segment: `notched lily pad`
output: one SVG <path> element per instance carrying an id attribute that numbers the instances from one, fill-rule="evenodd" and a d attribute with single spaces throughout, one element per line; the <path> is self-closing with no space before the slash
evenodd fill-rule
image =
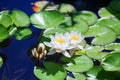
<path id="1" fill-rule="evenodd" d="M 46 62 L 44 63 L 45 69 L 37 67 L 34 68 L 34 73 L 37 78 L 41 80 L 57 80 L 55 79 L 60 80 L 64 80 L 66 76 L 66 72 L 63 67 L 58 64 L 51 62 Z"/>
<path id="2" fill-rule="evenodd" d="M 32 31 L 28 28 L 22 28 L 24 29 L 17 30 L 15 36 L 17 40 L 21 40 L 29 38 L 32 34 Z"/>
<path id="3" fill-rule="evenodd" d="M 87 33 L 85 34 L 87 38 L 88 37 L 96 37 L 92 40 L 92 44 L 97 45 L 103 45 L 108 44 L 115 41 L 116 39 L 116 35 L 114 31 L 110 28 L 106 26 L 100 25 L 96 25 L 89 27 L 89 29 Z"/>
<path id="4" fill-rule="evenodd" d="M 64 67 L 69 71 L 76 72 L 84 72 L 92 68 L 93 66 L 93 61 L 91 59 L 84 55 L 75 55 L 72 59 L 68 60 L 71 62 L 69 63 Z"/>
<path id="5" fill-rule="evenodd" d="M 8 38 L 9 36 L 9 32 L 8 31 L 4 26 L 0 24 L 0 42 Z"/>
<path id="6" fill-rule="evenodd" d="M 76 20 L 80 18 L 84 20 L 88 25 L 94 25 L 92 24 L 96 23 L 97 19 L 97 17 L 93 12 L 89 11 L 83 11 L 79 12 L 79 13 L 75 15 Z"/>
<path id="7" fill-rule="evenodd" d="M 64 15 L 57 11 L 40 11 L 42 12 L 34 13 L 31 17 L 30 16 L 31 22 L 35 27 L 44 29 L 58 26 L 64 19 Z"/>
<path id="8" fill-rule="evenodd" d="M 105 48 L 98 46 L 91 46 L 86 49 L 86 54 L 90 57 L 94 59 L 101 59 L 105 57 L 105 56 L 109 54 L 107 52 L 103 52 L 101 51 Z"/>
<path id="9" fill-rule="evenodd" d="M 28 15 L 22 11 L 18 10 L 12 10 L 11 12 L 11 16 L 14 24 L 18 27 L 28 27 L 30 24 L 30 20 Z"/>

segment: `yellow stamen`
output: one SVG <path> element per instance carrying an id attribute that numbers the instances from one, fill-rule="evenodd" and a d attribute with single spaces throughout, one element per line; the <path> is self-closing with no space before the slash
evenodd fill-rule
<path id="1" fill-rule="evenodd" d="M 63 39 L 58 39 L 55 41 L 61 44 L 62 44 L 66 41 Z"/>
<path id="2" fill-rule="evenodd" d="M 72 37 L 73 40 L 78 41 L 79 40 L 78 36 L 75 35 L 73 36 Z"/>

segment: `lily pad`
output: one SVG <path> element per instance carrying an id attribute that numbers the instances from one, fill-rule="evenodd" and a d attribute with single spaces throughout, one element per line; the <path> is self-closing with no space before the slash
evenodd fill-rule
<path id="1" fill-rule="evenodd" d="M 0 16 L 0 24 L 1 24 L 5 27 L 7 28 L 11 26 L 9 25 L 12 25 L 12 20 L 10 16 L 9 15 L 5 15 L 3 14 L 1 15 Z"/>
<path id="2" fill-rule="evenodd" d="M 54 35 L 56 32 L 59 33 L 65 33 L 67 31 L 65 29 L 59 28 L 49 28 L 45 30 L 43 36 L 48 37 L 50 37 L 50 35 Z"/>
<path id="3" fill-rule="evenodd" d="M 102 70 L 102 66 L 94 66 L 94 67 L 87 71 L 88 80 L 96 80 L 98 73 Z"/>
<path id="4" fill-rule="evenodd" d="M 120 31 L 119 33 L 120 29 L 120 22 L 119 18 L 113 17 L 106 17 L 108 18 L 103 18 L 99 19 L 97 23 L 95 24 L 100 25 L 107 26 L 113 29 L 117 35 L 120 35 Z"/>
<path id="5" fill-rule="evenodd" d="M 3 64 L 3 61 L 1 57 L 0 58 L 0 68 Z"/>
<path id="6" fill-rule="evenodd" d="M 105 48 L 98 46 L 91 46 L 86 49 L 86 54 L 90 57 L 94 59 L 101 59 L 105 57 L 105 56 L 109 54 L 107 52 L 103 52 L 101 51 Z"/>
<path id="7" fill-rule="evenodd" d="M 69 13 L 76 12 L 76 10 L 74 6 L 70 4 L 65 3 L 61 3 L 63 4 L 60 4 L 58 10 L 62 13 Z"/>
<path id="8" fill-rule="evenodd" d="M 105 57 L 101 63 L 103 67 L 106 71 L 120 71 L 120 53 L 115 53 L 113 54 L 108 55 L 106 58 Z"/>
<path id="9" fill-rule="evenodd" d="M 70 63 L 68 63 L 65 67 L 68 71 L 75 72 L 84 72 L 92 68 L 93 67 L 93 63 L 91 59 L 84 55 L 76 55 L 73 57 L 72 58 L 70 61 Z"/>
<path id="10" fill-rule="evenodd" d="M 6 28 L 2 25 L 0 23 L 0 42 L 3 40 L 7 39 L 9 37 L 9 33 Z"/>
<path id="11" fill-rule="evenodd" d="M 116 35 L 114 31 L 110 28 L 106 26 L 100 25 L 96 25 L 89 27 L 89 29 L 87 33 L 85 34 L 87 38 L 88 37 L 96 37 L 92 40 L 92 44 L 97 45 L 103 45 L 108 44 L 115 41 L 116 39 Z"/>
<path id="12" fill-rule="evenodd" d="M 110 50 L 120 51 L 120 43 L 112 43 L 107 45 L 106 44 L 105 49 Z"/>
<path id="13" fill-rule="evenodd" d="M 29 38 L 32 34 L 32 31 L 28 28 L 23 28 L 25 29 L 21 29 L 16 32 L 15 36 L 17 40 L 21 40 Z"/>
<path id="14" fill-rule="evenodd" d="M 96 23 L 97 19 L 97 17 L 93 12 L 89 11 L 83 11 L 79 12 L 79 13 L 75 15 L 75 18 L 76 20 L 80 18 L 84 20 L 88 25 L 94 25 L 92 24 Z"/>
<path id="15" fill-rule="evenodd" d="M 104 7 L 100 9 L 98 13 L 100 17 L 116 17 L 116 16 L 120 17 L 120 14 L 113 11 L 112 11 L 110 7 Z"/>
<path id="16" fill-rule="evenodd" d="M 58 26 L 64 19 L 64 15 L 61 13 L 57 11 L 40 11 L 42 12 L 35 13 L 30 17 L 31 21 L 31 22 L 35 27 L 44 29 Z"/>
<path id="17" fill-rule="evenodd" d="M 66 76 L 66 72 L 63 67 L 58 64 L 51 62 L 46 62 L 44 63 L 45 69 L 37 67 L 34 68 L 34 73 L 37 78 L 41 80 L 57 80 L 55 79 L 60 80 L 64 80 Z"/>
<path id="18" fill-rule="evenodd" d="M 11 12 L 11 16 L 14 24 L 18 27 L 28 27 L 30 24 L 30 20 L 28 15 L 22 11 L 18 10 L 12 10 Z"/>

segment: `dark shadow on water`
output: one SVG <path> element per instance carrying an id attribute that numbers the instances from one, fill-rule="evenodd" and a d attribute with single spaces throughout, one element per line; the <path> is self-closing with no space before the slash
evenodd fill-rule
<path id="1" fill-rule="evenodd" d="M 8 46 L 9 45 L 11 41 L 10 42 L 10 38 L 5 39 L 4 41 L 0 42 L 0 48 L 4 48 Z"/>
<path id="2" fill-rule="evenodd" d="M 2 57 L 4 63 L 5 61 L 6 63 L 7 57 L 4 53 L 3 53 L 0 52 L 0 57 Z"/>

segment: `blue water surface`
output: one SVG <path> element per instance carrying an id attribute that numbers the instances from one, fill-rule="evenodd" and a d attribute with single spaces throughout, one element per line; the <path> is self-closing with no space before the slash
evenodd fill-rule
<path id="1" fill-rule="evenodd" d="M 10 45 L 4 48 L 0 48 L 0 53 L 2 53 L 6 55 L 7 56 L 7 60 L 6 61 L 0 69 L 0 80 L 36 80 L 38 79 L 34 76 L 33 72 L 34 66 L 35 64 L 27 54 L 29 49 L 33 46 L 36 45 L 40 31 L 39 29 L 35 28 L 32 26 L 29 27 L 31 28 L 33 32 L 33 37 L 32 35 L 29 39 L 20 41 L 16 40 L 12 37 L 13 38 L 10 38 L 11 43 L 9 44 Z M 107 2 L 110 0 L 104 1 L 106 2 L 101 2 L 101 0 L 50 0 L 55 2 L 58 3 L 64 2 L 73 4 L 78 10 L 90 10 L 96 13 L 98 12 L 96 11 L 98 11 L 100 7 L 104 6 L 109 3 Z M 38 0 L 0 0 L 0 10 L 7 9 L 11 10 L 16 9 L 22 10 L 23 11 L 29 15 L 30 17 L 30 15 L 35 12 L 33 12 L 31 3 L 35 2 L 36 1 Z"/>

